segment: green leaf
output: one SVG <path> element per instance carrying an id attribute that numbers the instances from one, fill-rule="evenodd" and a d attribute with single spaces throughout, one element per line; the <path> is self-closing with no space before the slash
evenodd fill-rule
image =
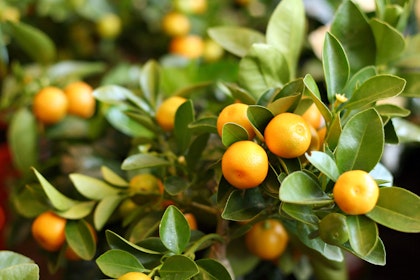
<path id="1" fill-rule="evenodd" d="M 89 199 L 96 200 L 100 200 L 106 197 L 118 194 L 120 190 L 114 187 L 99 179 L 85 175 L 81 174 L 74 173 L 69 175 L 70 179 L 80 194 Z"/>
<path id="2" fill-rule="evenodd" d="M 167 280 L 187 280 L 198 274 L 199 272 L 198 266 L 196 265 L 194 261 L 187 257 L 182 255 L 173 255 L 166 259 L 165 260 L 162 266 L 159 270 L 160 275 L 162 279 Z"/>
<path id="3" fill-rule="evenodd" d="M 333 181 L 336 181 L 340 175 L 339 170 L 334 160 L 331 156 L 326 153 L 318 151 L 312 151 L 310 155 L 306 153 L 306 157 L 311 164 Z"/>
<path id="4" fill-rule="evenodd" d="M 135 154 L 128 157 L 123 161 L 122 165 L 122 169 L 125 170 L 143 169 L 144 168 L 156 167 L 169 165 L 169 162 L 164 159 L 160 157 L 149 154 Z"/>
<path id="5" fill-rule="evenodd" d="M 368 66 L 361 69 L 353 75 L 349 81 L 347 83 L 343 91 L 344 91 L 344 95 L 348 98 L 350 98 L 355 90 L 362 84 L 367 80 L 377 75 L 376 67 L 372 66 Z"/>
<path id="6" fill-rule="evenodd" d="M 369 109 L 358 113 L 351 118 L 345 125 L 341 134 L 339 140 L 335 153 L 336 162 L 340 172 L 356 169 L 364 170 L 368 172 L 374 168 L 379 161 L 381 159 L 384 147 L 384 134 L 382 120 L 378 113 L 373 109 Z"/>
<path id="7" fill-rule="evenodd" d="M 335 94 L 341 93 L 346 83 L 349 78 L 350 70 L 349 62 L 343 48 L 341 44 L 335 36 L 328 32 L 325 38 L 323 49 L 322 61 L 327 88 L 328 98 L 329 102 L 333 104 Z"/>
<path id="8" fill-rule="evenodd" d="M 183 214 L 179 209 L 172 205 L 170 205 L 165 211 L 164 215 L 163 215 L 159 229 L 159 235 L 165 247 L 174 253 L 179 254 L 183 252 L 188 244 L 189 240 L 190 240 L 191 232 L 187 221 Z"/>
<path id="9" fill-rule="evenodd" d="M 111 249 L 100 256 L 96 259 L 96 263 L 102 272 L 108 277 L 117 278 L 126 273 L 131 272 L 142 272 L 145 270 L 144 267 L 135 256 L 125 251 L 117 249 Z"/>
<path id="10" fill-rule="evenodd" d="M 181 105 L 176 112 L 175 116 L 174 133 L 177 144 L 179 154 L 183 154 L 186 150 L 190 143 L 192 135 L 192 131 L 188 127 L 190 123 L 194 121 L 194 110 L 192 101 L 188 100 Z"/>
<path id="11" fill-rule="evenodd" d="M 375 108 L 380 115 L 392 118 L 397 117 L 406 117 L 410 115 L 410 110 L 404 108 L 393 104 L 378 104 L 380 105 L 376 105 Z"/>
<path id="12" fill-rule="evenodd" d="M 64 211 L 56 211 L 60 216 L 65 218 L 68 219 L 80 219 L 84 218 L 90 214 L 95 206 L 96 202 L 94 201 L 81 201 L 83 202 L 78 202 L 75 204 L 70 208 Z"/>
<path id="13" fill-rule="evenodd" d="M 112 126 L 121 132 L 127 135 L 132 137 L 136 137 L 153 138 L 154 135 L 149 129 L 148 123 L 146 127 L 142 124 L 146 122 L 145 120 L 140 121 L 140 117 L 138 115 L 132 117 L 125 113 L 125 110 L 121 107 L 116 106 L 112 106 L 107 109 L 105 113 L 106 118 Z"/>
<path id="14" fill-rule="evenodd" d="M 159 92 L 160 74 L 160 68 L 158 63 L 153 60 L 149 60 L 142 68 L 140 78 L 140 86 L 145 97 L 151 103 L 152 107 L 156 107 L 156 100 Z"/>
<path id="15" fill-rule="evenodd" d="M 411 232 L 416 233 L 420 232 L 420 197 L 406 189 L 395 187 L 384 187 L 380 189 L 380 193 L 378 201 L 374 209 L 370 212 L 366 214 L 369 218 L 378 223 L 395 230 L 405 232 Z"/>
<path id="16" fill-rule="evenodd" d="M 221 263 L 214 259 L 201 259 L 196 261 L 196 263 L 199 267 L 200 268 L 200 272 L 204 274 L 205 276 L 201 279 L 216 280 L 230 280 L 232 279 L 229 273 L 225 267 Z"/>
<path id="17" fill-rule="evenodd" d="M 405 80 L 396 76 L 391 75 L 387 74 L 381 74 L 368 79 L 362 84 L 358 87 L 348 101 L 345 103 L 343 108 L 348 109 L 353 109 L 360 108 L 369 104 L 377 101 L 383 99 L 396 96 L 400 94 L 403 90 L 406 84 Z"/>
<path id="18" fill-rule="evenodd" d="M 245 104 L 255 104 L 257 99 L 253 96 L 247 91 L 236 84 L 228 83 L 221 84 L 219 84 L 222 88 L 222 89 L 226 88 L 225 92 L 227 90 L 234 100 L 238 100 Z M 224 85 L 225 87 L 221 86 Z"/>
<path id="19" fill-rule="evenodd" d="M 325 193 L 323 192 L 321 187 L 318 181 L 313 177 L 302 171 L 297 171 L 288 175 L 282 182 L 280 187 L 279 196 L 280 200 L 284 202 L 299 204 L 322 204 L 320 205 L 332 203 L 332 199 Z"/>
<path id="20" fill-rule="evenodd" d="M 202 156 L 203 152 L 206 148 L 210 137 L 210 134 L 206 133 L 207 134 L 202 134 L 196 137 L 193 141 L 189 147 L 185 156 L 185 159 L 187 163 L 188 168 L 193 171 L 198 169 L 200 165 L 199 164 L 202 160 Z"/>
<path id="21" fill-rule="evenodd" d="M 394 124 L 395 130 L 399 140 L 399 143 L 420 142 L 420 127 L 412 122 L 401 118 L 394 118 L 393 117 L 392 122 Z"/>
<path id="22" fill-rule="evenodd" d="M 71 61 L 67 60 L 65 61 L 61 61 L 50 66 L 47 71 L 46 75 L 52 80 L 75 79 L 80 79 L 86 76 L 103 72 L 106 68 L 106 63 L 100 62 Z"/>
<path id="23" fill-rule="evenodd" d="M 114 196 L 110 196 L 106 197 L 99 202 L 94 212 L 94 222 L 95 228 L 100 231 L 107 222 L 118 206 L 125 197 L 120 195 L 112 195 Z"/>
<path id="24" fill-rule="evenodd" d="M 251 46 L 255 43 L 265 43 L 265 36 L 258 31 L 254 30 L 244 27 L 222 26 L 217 27 L 212 27 L 208 29 L 208 33 L 210 37 L 228 51 L 240 57 L 245 56 Z"/>
<path id="25" fill-rule="evenodd" d="M 44 193 L 43 189 L 41 185 L 38 184 L 34 185 L 26 185 L 23 189 L 16 193 L 13 193 L 13 197 L 11 201 L 18 214 L 26 218 L 33 218 L 46 211 L 50 210 L 50 206 L 46 202 L 45 191 Z"/>
<path id="26" fill-rule="evenodd" d="M 5 250 L 0 252 L 0 279 L 15 280 L 39 280 L 39 268 L 37 264 L 31 259 L 25 256 L 15 252 Z"/>
<path id="27" fill-rule="evenodd" d="M 239 64 L 238 82 L 242 86 L 249 90 L 254 98 L 258 98 L 268 89 L 282 86 L 289 81 L 290 77 L 289 68 L 285 56 L 273 46 L 267 44 L 263 44 L 254 44 L 246 56 L 242 58 Z"/>
<path id="28" fill-rule="evenodd" d="M 362 68 L 369 65 L 375 65 L 376 50 L 375 41 L 372 31 L 365 15 L 355 3 L 351 1 L 344 1 L 340 6 L 336 12 L 333 20 L 331 24 L 331 32 L 342 44 L 347 55 L 350 66 L 351 73 L 354 73 L 358 71 Z"/>
<path id="29" fill-rule="evenodd" d="M 266 32 L 267 43 L 276 48 L 283 54 L 287 61 L 290 71 L 290 77 L 295 77 L 298 60 L 300 56 L 301 49 L 303 45 L 306 26 L 305 8 L 302 0 L 282 0 L 277 6 L 269 19 Z"/>
<path id="30" fill-rule="evenodd" d="M 403 35 L 397 30 L 387 23 L 375 18 L 370 20 L 370 25 L 372 29 L 374 36 L 376 44 L 376 64 L 379 65 L 386 64 L 394 60 L 399 57 L 404 50 L 405 46 L 405 41 Z"/>
<path id="31" fill-rule="evenodd" d="M 284 85 L 278 93 L 274 95 L 271 101 L 266 107 L 271 111 L 272 115 L 276 115 L 288 111 L 293 111 L 297 106 L 301 98 L 304 88 L 303 79 L 296 79 Z"/>
<path id="32" fill-rule="evenodd" d="M 260 139 L 263 139 L 264 131 L 264 130 L 268 123 L 273 117 L 273 114 L 263 106 L 255 105 L 250 105 L 247 110 L 247 116 L 250 122 L 256 130 L 259 135 Z"/>
<path id="33" fill-rule="evenodd" d="M 8 130 L 8 141 L 14 165 L 23 175 L 27 175 L 31 171 L 30 167 L 37 165 L 37 160 L 38 156 L 37 149 L 38 151 L 37 143 L 38 145 L 37 136 L 36 121 L 34 116 L 27 108 L 21 108 L 15 112 L 12 116 Z M 22 137 L 23 134 L 26 137 Z"/>
<path id="34" fill-rule="evenodd" d="M 370 219 L 365 216 L 361 215 L 349 215 L 346 219 L 347 224 L 349 233 L 349 241 L 352 249 L 358 254 L 362 256 L 366 256 L 370 254 L 374 249 L 378 240 L 378 229 L 376 223 Z"/>
<path id="35" fill-rule="evenodd" d="M 53 186 L 34 168 L 33 169 L 33 170 L 44 191 L 54 208 L 55 208 L 60 211 L 65 211 L 76 205 L 77 201 L 74 200 L 69 198 L 60 192 Z"/>
<path id="36" fill-rule="evenodd" d="M 176 176 L 169 176 L 167 177 L 166 177 L 164 182 L 165 190 L 171 195 L 176 195 L 187 189 L 190 185 L 188 180 L 182 177 Z"/>
<path id="37" fill-rule="evenodd" d="M 250 219 L 254 217 L 264 209 L 265 209 L 264 199 L 258 187 L 242 191 L 236 189 L 229 194 L 226 204 L 222 213 L 222 218 L 229 220 L 238 221 Z"/>
<path id="38" fill-rule="evenodd" d="M 386 263 L 386 257 L 385 248 L 383 242 L 378 236 L 378 240 L 375 246 L 369 254 L 364 256 L 359 254 L 353 250 L 350 246 L 350 243 L 346 243 L 341 246 L 343 249 L 347 250 L 361 259 L 362 259 L 372 264 L 377 265 L 385 265 Z"/>
<path id="39" fill-rule="evenodd" d="M 68 220 L 66 224 L 65 230 L 66 240 L 68 244 L 74 251 L 80 257 L 85 260 L 90 260 L 94 257 L 96 250 L 96 237 L 90 228 L 87 222 L 83 220 L 76 221 L 74 220 Z"/>
<path id="40" fill-rule="evenodd" d="M 332 118 L 332 114 L 328 107 L 325 105 L 321 98 L 318 86 L 317 86 L 316 82 L 313 77 L 309 74 L 306 74 L 303 80 L 305 86 L 308 91 L 310 96 L 327 123 L 329 123 L 330 122 Z"/>
<path id="41" fill-rule="evenodd" d="M 191 131 L 194 134 L 213 133 L 217 134 L 217 117 L 215 116 L 210 116 L 208 117 L 204 117 L 194 121 L 189 124 L 188 127 Z"/>
<path id="42" fill-rule="evenodd" d="M 106 166 L 101 166 L 101 173 L 104 179 L 111 184 L 120 187 L 128 187 L 129 183 L 123 178 L 119 175 L 113 171 L 113 170 Z"/>
<path id="43" fill-rule="evenodd" d="M 133 222 L 131 225 L 130 235 L 129 238 L 130 242 L 137 243 L 149 237 L 154 235 L 157 231 L 159 227 L 160 222 L 162 215 L 163 214 L 159 211 L 160 212 L 152 212 L 148 214 L 143 214 L 138 222 L 134 224 Z M 163 249 L 164 247 L 164 252 L 168 251 L 167 250 L 162 244 Z"/>
<path id="44" fill-rule="evenodd" d="M 235 123 L 228 122 L 223 125 L 222 132 L 222 141 L 223 145 L 227 147 L 234 143 L 238 141 L 244 140 L 248 140 L 248 133 L 246 129 L 239 125 Z"/>
<path id="45" fill-rule="evenodd" d="M 313 211 L 312 206 L 309 205 L 297 204 L 282 202 L 281 205 L 281 211 L 285 213 L 291 217 L 299 222 L 315 225 L 318 225 L 319 221 L 319 218 L 315 215 Z"/>
<path id="46" fill-rule="evenodd" d="M 56 55 L 56 50 L 53 41 L 43 32 L 37 28 L 22 22 L 13 22 L 9 21 L 8 24 L 11 28 L 12 33 L 11 35 L 13 38 L 23 50 L 26 53 L 34 60 L 38 62 L 46 64 L 51 62 L 55 59 Z"/>

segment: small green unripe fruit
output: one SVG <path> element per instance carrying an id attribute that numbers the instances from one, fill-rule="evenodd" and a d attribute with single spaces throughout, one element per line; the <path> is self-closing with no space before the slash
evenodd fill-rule
<path id="1" fill-rule="evenodd" d="M 333 245 L 340 245 L 348 241 L 349 237 L 347 224 L 346 221 L 346 216 L 342 214 L 336 213 L 330 213 L 322 219 L 319 223 L 319 235 L 322 240 L 326 243 Z"/>

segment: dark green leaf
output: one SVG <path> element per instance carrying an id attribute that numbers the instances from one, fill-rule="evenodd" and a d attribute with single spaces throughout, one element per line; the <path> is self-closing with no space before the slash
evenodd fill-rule
<path id="1" fill-rule="evenodd" d="M 372 264 L 377 265 L 385 265 L 386 261 L 386 257 L 385 248 L 383 242 L 378 236 L 378 240 L 375 246 L 372 251 L 368 255 L 364 256 L 361 255 L 356 252 L 350 247 L 350 243 L 346 243 L 341 246 L 342 248 L 347 250 L 361 259 L 362 259 Z"/>
<path id="2" fill-rule="evenodd" d="M 165 179 L 164 183 L 165 189 L 170 195 L 176 195 L 180 193 L 186 189 L 190 186 L 189 182 L 185 178 L 177 176 L 170 176 L 166 178 Z"/>
<path id="3" fill-rule="evenodd" d="M 411 232 L 416 233 L 420 232 L 420 197 L 413 193 L 405 189 L 396 187 L 384 187 L 380 189 L 380 193 L 378 201 L 374 209 L 366 215 L 376 222 L 392 229 L 404 232 Z"/>
<path id="4" fill-rule="evenodd" d="M 90 228 L 87 222 L 83 220 L 76 221 L 74 220 L 68 220 L 66 224 L 65 232 L 66 236 L 66 240 L 68 244 L 74 251 L 80 257 L 85 260 L 90 260 L 94 257 L 96 250 L 96 237 Z"/>
<path id="5" fill-rule="evenodd" d="M 332 114 L 328 107 L 322 101 L 318 87 L 313 77 L 309 74 L 306 74 L 303 80 L 305 86 L 308 91 L 310 96 L 327 123 L 329 123 L 330 122 L 332 118 Z"/>
<path id="6" fill-rule="evenodd" d="M 222 132 L 222 143 L 227 147 L 234 143 L 238 141 L 244 140 L 248 140 L 249 136 L 247 130 L 241 126 L 235 123 L 228 122 L 223 125 Z"/>
<path id="7" fill-rule="evenodd" d="M 211 38 L 218 43 L 225 49 L 230 52 L 240 57 L 245 56 L 251 46 L 255 43 L 265 43 L 265 35 L 255 30 L 244 27 L 220 26 L 218 27 L 213 27 L 208 29 L 208 33 Z"/>
<path id="8" fill-rule="evenodd" d="M 161 223 L 159 229 L 159 235 L 165 247 L 174 253 L 179 254 L 183 252 L 188 244 L 191 235 L 190 228 L 186 219 L 183 214 L 179 209 L 172 205 L 166 209 L 166 210 L 162 218 Z"/>
<path id="9" fill-rule="evenodd" d="M 159 270 L 162 280 L 187 280 L 191 278 L 199 273 L 199 269 L 195 262 L 189 258 L 185 256 L 181 255 L 173 255 L 165 260 L 162 266 Z"/>
<path id="10" fill-rule="evenodd" d="M 321 187 L 318 181 L 314 178 L 306 173 L 302 171 L 297 171 L 288 175 L 282 182 L 280 188 L 279 197 L 281 201 L 290 203 L 299 204 L 308 204 L 312 205 L 317 204 L 328 204 L 332 203 L 332 199 L 325 193 L 323 192 Z"/>
<path id="11" fill-rule="evenodd" d="M 195 138 L 189 147 L 185 156 L 185 159 L 190 170 L 197 170 L 199 165 L 198 165 L 202 160 L 202 154 L 205 149 L 206 149 L 210 136 L 209 134 L 202 134 Z"/>
<path id="12" fill-rule="evenodd" d="M 410 115 L 410 110 L 404 108 L 393 104 L 378 104 L 380 105 L 376 105 L 375 108 L 381 116 L 386 116 L 391 118 L 396 117 L 406 117 Z"/>
<path id="13" fill-rule="evenodd" d="M 268 110 L 265 107 L 256 105 L 250 105 L 247 110 L 247 116 L 249 120 L 259 135 L 260 139 L 263 139 L 264 131 L 265 128 L 269 121 L 273 118 L 273 114 Z"/>
<path id="14" fill-rule="evenodd" d="M 311 206 L 299 204 L 288 203 L 282 202 L 281 207 L 281 211 L 285 213 L 294 219 L 300 222 L 315 225 L 317 225 L 319 221 L 319 218 L 315 215 Z"/>
<path id="15" fill-rule="evenodd" d="M 122 165 L 122 169 L 125 170 L 130 170 L 146 168 L 153 167 L 164 166 L 169 165 L 169 162 L 164 159 L 160 157 L 149 154 L 135 154 L 128 157 L 123 161 Z"/>
<path id="16" fill-rule="evenodd" d="M 376 223 L 370 219 L 365 216 L 361 215 L 349 215 L 346 219 L 347 224 L 349 233 L 349 239 L 351 247 L 356 253 L 362 256 L 366 256 L 370 254 L 374 249 L 378 240 L 378 229 Z"/>
<path id="17" fill-rule="evenodd" d="M 374 168 L 381 158 L 384 147 L 384 134 L 382 121 L 377 112 L 373 109 L 369 109 L 358 113 L 349 120 L 344 127 L 339 139 L 338 145 L 335 152 L 336 162 L 340 172 L 356 169 L 364 170 L 368 172 Z"/>
<path id="18" fill-rule="evenodd" d="M 191 131 L 193 134 L 212 133 L 217 133 L 217 117 L 213 116 L 209 116 L 211 117 L 204 117 L 194 121 L 189 124 L 188 127 Z"/>
<path id="19" fill-rule="evenodd" d="M 230 280 L 232 279 L 229 273 L 225 267 L 221 263 L 214 259 L 201 259 L 196 261 L 196 263 L 199 267 L 200 268 L 200 272 L 204 274 L 204 279 L 209 280 Z"/>
<path id="20" fill-rule="evenodd" d="M 142 272 L 144 271 L 144 267 L 135 256 L 125 251 L 117 249 L 111 249 L 100 256 L 96 259 L 96 263 L 102 272 L 109 277 L 117 278 L 126 273 L 131 272 L 136 272 L 134 271 Z"/>
<path id="21" fill-rule="evenodd" d="M 368 66 L 361 69 L 353 75 L 349 81 L 347 83 L 343 91 L 344 91 L 344 95 L 348 98 L 350 98 L 355 90 L 362 84 L 367 80 L 377 75 L 376 67 L 372 66 Z"/>
<path id="22" fill-rule="evenodd" d="M 235 190 L 231 192 L 229 196 L 222 214 L 222 218 L 229 220 L 238 221 L 250 219 L 254 217 L 265 208 L 264 199 L 259 189 L 257 188 L 253 188 L 243 191 L 239 190 Z"/>
<path id="23" fill-rule="evenodd" d="M 306 158 L 308 159 L 311 164 L 333 181 L 336 181 L 340 174 L 337 166 L 333 158 L 326 153 L 318 151 L 312 151 L 310 155 L 306 154 Z"/>
<path id="24" fill-rule="evenodd" d="M 188 100 L 181 105 L 176 112 L 175 117 L 174 132 L 175 138 L 177 142 L 178 151 L 181 155 L 185 152 L 189 145 L 191 140 L 192 132 L 189 128 L 188 125 L 194 121 L 194 111 L 192 101 Z"/>
<path id="25" fill-rule="evenodd" d="M 253 96 L 247 91 L 236 84 L 230 83 L 224 83 L 219 86 L 223 89 L 222 85 L 226 87 L 226 92 L 227 90 L 234 100 L 238 100 L 243 103 L 246 104 L 255 104 L 257 99 Z"/>
<path id="26" fill-rule="evenodd" d="M 149 214 L 144 214 L 142 215 L 140 220 L 133 226 L 132 227 L 130 232 L 129 241 L 133 243 L 137 243 L 153 235 L 157 232 L 162 214 L 161 212 L 152 212 Z M 168 250 L 167 249 L 162 245 L 165 249 L 166 252 Z"/>

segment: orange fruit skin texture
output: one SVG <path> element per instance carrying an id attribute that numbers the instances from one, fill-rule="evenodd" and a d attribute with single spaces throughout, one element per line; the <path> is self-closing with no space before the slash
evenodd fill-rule
<path id="1" fill-rule="evenodd" d="M 233 186 L 239 189 L 247 189 L 256 187 L 264 181 L 267 175 L 269 166 L 268 161 L 268 157 L 264 149 L 256 143 L 251 141 L 246 140 L 236 142 L 229 146 L 223 155 L 221 163 L 223 176 Z"/>
<path id="2" fill-rule="evenodd" d="M 66 219 L 63 218 L 53 213 L 53 212 L 48 211 L 41 214 L 33 221 L 31 229 L 32 234 L 36 242 L 44 249 L 48 251 L 53 252 L 57 251 L 61 248 L 65 241 L 65 233 Z"/>
<path id="3" fill-rule="evenodd" d="M 169 49 L 170 53 L 192 59 L 198 58 L 203 55 L 205 46 L 203 40 L 200 36 L 189 34 L 191 35 L 180 36 L 174 37 L 170 42 Z"/>
<path id="4" fill-rule="evenodd" d="M 173 96 L 163 101 L 163 102 L 159 107 L 156 113 L 156 119 L 160 127 L 165 131 L 169 131 L 173 130 L 175 121 L 175 115 L 177 110 L 183 103 L 187 101 L 185 98 L 177 96 Z"/>
<path id="5" fill-rule="evenodd" d="M 118 278 L 118 280 L 150 280 L 152 279 L 145 274 L 140 272 L 128 272 Z"/>
<path id="6" fill-rule="evenodd" d="M 373 178 L 366 172 L 362 170 L 351 170 L 340 175 L 335 184 L 333 190 L 333 194 L 334 200 L 340 209 L 345 213 L 351 215 L 361 215 L 370 212 L 376 205 L 379 195 L 379 187 Z"/>
<path id="7" fill-rule="evenodd" d="M 235 103 L 227 106 L 223 108 L 219 115 L 217 119 L 217 130 L 219 135 L 222 136 L 222 132 L 224 124 L 231 122 L 239 125 L 246 129 L 248 133 L 248 138 L 249 140 L 255 137 L 255 132 L 252 125 L 247 117 L 247 113 L 248 105 L 241 103 Z"/>
<path id="8" fill-rule="evenodd" d="M 65 117 L 67 113 L 68 101 L 64 92 L 64 91 L 57 87 L 49 86 L 40 90 L 35 96 L 33 102 L 33 106 L 32 110 L 36 118 L 43 123 L 48 124 L 54 124 L 59 122 Z"/>
<path id="9" fill-rule="evenodd" d="M 184 213 L 184 215 L 188 223 L 191 230 L 197 230 L 198 228 L 197 221 L 194 215 L 195 214 L 189 213 Z"/>
<path id="10" fill-rule="evenodd" d="M 191 28 L 191 25 L 189 20 L 188 17 L 181 13 L 177 12 L 169 12 L 163 17 L 162 22 L 162 29 L 165 33 L 166 34 L 170 36 L 182 36 L 188 34 Z"/>
<path id="11" fill-rule="evenodd" d="M 275 116 L 267 125 L 264 132 L 264 139 L 269 150 L 276 155 L 283 158 L 295 158 L 304 154 L 309 148 L 311 141 L 311 131 L 307 122 L 299 115 L 291 113 L 282 113 Z"/>
<path id="12" fill-rule="evenodd" d="M 67 112 L 70 114 L 76 115 L 86 119 L 90 118 L 94 114 L 96 106 L 96 102 L 93 93 L 93 89 L 90 85 L 81 81 L 79 81 L 68 84 L 64 90 L 64 91 L 68 100 L 68 105 Z"/>
<path id="13" fill-rule="evenodd" d="M 245 238 L 245 244 L 249 251 L 262 259 L 267 260 L 273 260 L 277 258 L 282 255 L 286 248 L 289 240 L 288 234 L 281 222 L 272 218 L 267 220 L 258 222 L 246 233 Z"/>

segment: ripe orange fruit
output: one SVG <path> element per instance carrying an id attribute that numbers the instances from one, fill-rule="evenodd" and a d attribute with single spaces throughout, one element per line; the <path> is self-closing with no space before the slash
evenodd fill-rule
<path id="1" fill-rule="evenodd" d="M 65 94 L 61 89 L 56 87 L 49 86 L 40 90 L 35 96 L 33 102 L 33 112 L 37 119 L 46 124 L 54 124 L 62 120 L 66 116 L 68 104 L 68 101 Z"/>
<path id="2" fill-rule="evenodd" d="M 44 249 L 52 252 L 57 251 L 61 248 L 65 241 L 65 233 L 66 219 L 63 218 L 50 211 L 48 211 L 41 214 L 33 221 L 31 229 L 33 237 L 38 244 Z"/>
<path id="3" fill-rule="evenodd" d="M 163 101 L 163 102 L 159 107 L 156 113 L 156 119 L 160 127 L 165 131 L 169 131 L 173 130 L 175 121 L 175 116 L 176 112 L 181 105 L 185 102 L 187 101 L 187 99 L 179 96 L 173 96 Z"/>
<path id="4" fill-rule="evenodd" d="M 162 22 L 162 29 L 165 33 L 166 34 L 170 36 L 182 36 L 188 34 L 191 28 L 191 26 L 190 22 L 188 18 L 185 14 L 178 12 L 169 12 L 163 17 Z"/>
<path id="5" fill-rule="evenodd" d="M 256 187 L 264 181 L 267 175 L 269 166 L 268 161 L 268 157 L 264 149 L 256 143 L 248 140 L 236 142 L 229 146 L 223 155 L 221 163 L 223 176 L 233 186 L 239 189 L 246 189 Z"/>
<path id="6" fill-rule="evenodd" d="M 373 178 L 366 172 L 362 170 L 351 170 L 340 175 L 335 184 L 333 190 L 334 201 L 343 212 L 352 215 L 359 215 L 369 213 L 375 206 L 379 196 L 379 187 Z"/>
<path id="7" fill-rule="evenodd" d="M 203 39 L 199 36 L 195 35 L 186 35 L 184 36 L 178 36 L 173 38 L 170 42 L 169 48 L 169 52 L 176 55 L 182 56 L 186 58 L 193 59 L 198 58 L 203 55 L 204 49 L 204 43 Z"/>
<path id="8" fill-rule="evenodd" d="M 303 155 L 309 148 L 311 141 L 311 133 L 309 125 L 303 118 L 304 117 L 291 113 L 282 113 L 275 116 L 267 125 L 264 132 L 264 139 L 269 150 L 274 154 L 280 157 L 287 158 L 294 158 Z"/>
<path id="9" fill-rule="evenodd" d="M 191 230 L 197 230 L 198 228 L 197 222 L 195 217 L 194 214 L 190 213 L 184 213 L 184 215 L 188 223 Z"/>
<path id="10" fill-rule="evenodd" d="M 255 132 L 252 125 L 247 117 L 247 113 L 248 105 L 241 103 L 233 103 L 223 108 L 219 115 L 217 119 L 217 130 L 219 135 L 222 136 L 222 132 L 224 124 L 231 122 L 239 125 L 243 127 L 248 133 L 248 139 L 254 138 Z"/>
<path id="11" fill-rule="evenodd" d="M 317 130 L 322 126 L 324 121 L 323 117 L 321 113 L 315 104 L 316 103 L 312 103 L 308 108 L 303 114 L 302 117 L 311 125 Z"/>
<path id="12" fill-rule="evenodd" d="M 326 126 L 325 126 L 321 127 L 321 128 L 317 130 L 318 137 L 319 137 L 320 146 L 321 148 L 323 143 L 324 143 L 326 135 L 327 130 Z"/>
<path id="13" fill-rule="evenodd" d="M 76 115 L 86 119 L 91 117 L 95 111 L 96 103 L 95 99 L 93 95 L 93 88 L 88 84 L 82 81 L 79 81 L 68 84 L 64 90 L 65 93 L 68 100 L 68 105 L 67 112 L 70 114 Z"/>
<path id="14" fill-rule="evenodd" d="M 122 25 L 121 18 L 117 15 L 112 13 L 108 13 L 99 18 L 99 19 L 96 23 L 96 29 L 98 34 L 101 38 L 108 39 L 114 39 L 121 33 Z"/>
<path id="15" fill-rule="evenodd" d="M 246 246 L 250 252 L 264 260 L 273 260 L 279 257 L 285 250 L 287 246 L 289 238 L 288 234 L 281 222 L 275 219 L 270 219 L 261 221 L 253 225 L 251 229 L 246 233 L 245 238 L 245 242 Z"/>
<path id="16" fill-rule="evenodd" d="M 66 259 L 73 261 L 76 261 L 81 260 L 81 257 L 78 255 L 76 253 L 72 248 L 68 246 L 66 249 L 65 254 Z M 97 234 L 95 230 L 91 224 L 87 224 L 89 228 L 89 229 L 93 236 L 96 244 L 97 241 Z"/>
<path id="17" fill-rule="evenodd" d="M 141 272 L 128 272 L 118 278 L 117 280 L 153 280 L 150 277 L 145 274 Z"/>

